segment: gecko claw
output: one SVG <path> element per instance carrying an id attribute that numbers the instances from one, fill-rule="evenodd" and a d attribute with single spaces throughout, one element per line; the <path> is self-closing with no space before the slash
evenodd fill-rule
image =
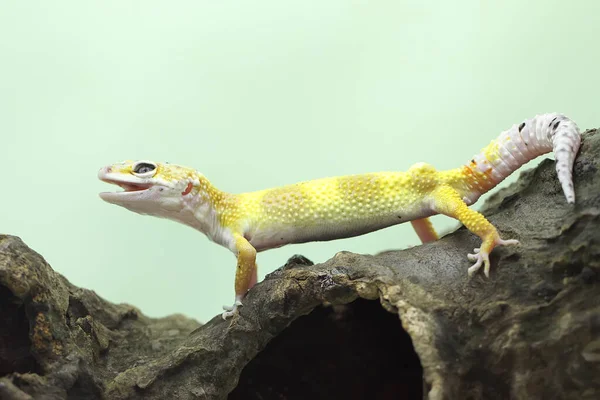
<path id="1" fill-rule="evenodd" d="M 240 296 L 236 296 L 236 299 L 233 306 L 223 306 L 223 310 L 225 310 L 222 314 L 222 318 L 225 320 L 233 316 L 238 312 L 238 308 L 242 306 L 243 306 Z"/>

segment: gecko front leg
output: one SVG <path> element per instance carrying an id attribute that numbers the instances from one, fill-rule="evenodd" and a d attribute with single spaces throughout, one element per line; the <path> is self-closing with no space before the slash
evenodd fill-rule
<path id="1" fill-rule="evenodd" d="M 239 307 L 243 306 L 242 301 L 249 289 L 257 282 L 256 250 L 241 234 L 234 234 L 235 244 L 235 248 L 237 255 L 237 265 L 235 281 L 235 300 L 233 306 L 223 306 L 224 311 L 221 318 L 226 319 L 233 316 L 237 311 Z"/>

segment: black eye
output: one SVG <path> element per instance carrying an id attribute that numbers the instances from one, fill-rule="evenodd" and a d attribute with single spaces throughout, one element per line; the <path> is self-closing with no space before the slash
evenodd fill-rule
<path id="1" fill-rule="evenodd" d="M 138 163 L 135 167 L 133 171 L 138 174 L 143 174 L 149 172 L 150 172 L 156 169 L 156 166 L 152 164 L 141 162 L 143 163 Z"/>

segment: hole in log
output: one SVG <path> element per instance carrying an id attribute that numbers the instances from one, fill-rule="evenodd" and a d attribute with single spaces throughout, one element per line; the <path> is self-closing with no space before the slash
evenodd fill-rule
<path id="1" fill-rule="evenodd" d="M 18 298 L 14 296 L 10 290 L 4 286 L 0 286 L 0 376 L 6 375 L 15 372 L 21 373 L 30 372 L 38 372 L 39 368 L 35 360 L 30 351 L 31 345 L 29 334 L 29 322 L 26 315 L 24 306 Z"/>
<path id="2" fill-rule="evenodd" d="M 349 305 L 330 307 L 318 307 L 309 314 L 299 318 L 268 344 L 242 371 L 237 387 L 229 394 L 229 400 L 304 399 L 423 399 L 422 368 L 409 336 L 403 329 L 397 315 L 389 313 L 382 308 L 379 302 L 359 299 Z"/>

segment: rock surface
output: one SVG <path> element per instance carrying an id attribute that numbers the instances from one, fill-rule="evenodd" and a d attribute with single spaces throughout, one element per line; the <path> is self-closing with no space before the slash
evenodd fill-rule
<path id="1" fill-rule="evenodd" d="M 516 184 L 491 197 L 483 212 L 506 238 L 518 238 L 522 245 L 493 250 L 491 278 L 467 278 L 467 253 L 480 244 L 464 227 L 434 243 L 372 256 L 341 252 L 325 263 L 314 265 L 299 255 L 271 274 L 249 293 L 239 316 L 224 322 L 219 315 L 204 325 L 180 315 L 157 319 L 145 317 L 135 306 L 110 304 L 92 291 L 75 287 L 48 265 L 43 258 L 14 236 L 0 235 L 0 399 L 365 399 L 600 399 L 600 131 L 585 132 L 582 149 L 575 166 L 576 206 L 565 203 L 551 160 L 543 161 L 537 169 L 524 173 Z"/>

